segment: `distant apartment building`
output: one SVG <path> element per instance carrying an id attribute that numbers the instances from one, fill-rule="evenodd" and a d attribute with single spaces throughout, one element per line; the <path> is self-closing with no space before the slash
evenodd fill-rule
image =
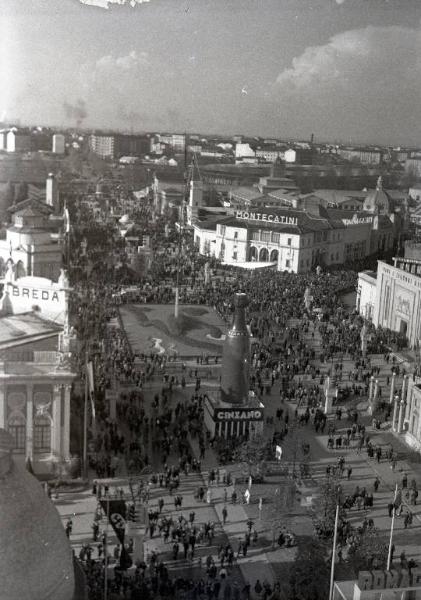
<path id="1" fill-rule="evenodd" d="M 26 152 L 31 150 L 31 137 L 29 132 L 22 130 L 12 129 L 7 133 L 6 140 L 6 146 L 7 152 Z"/>
<path id="2" fill-rule="evenodd" d="M 203 148 L 202 145 L 196 144 L 189 144 L 187 147 L 188 151 L 194 153 L 200 154 L 201 153 Z"/>
<path id="3" fill-rule="evenodd" d="M 100 135 L 92 134 L 89 139 L 89 147 L 94 153 L 103 158 L 119 158 L 122 156 L 140 156 L 146 154 L 150 149 L 150 141 L 146 136 L 128 135 L 121 134 L 113 135 Z"/>
<path id="4" fill-rule="evenodd" d="M 156 141 L 158 141 L 169 146 L 173 151 L 177 152 L 184 152 L 185 147 L 186 137 L 184 134 L 156 134 Z"/>
<path id="5" fill-rule="evenodd" d="M 360 148 L 339 148 L 337 152 L 338 155 L 347 160 L 352 161 L 354 160 L 367 165 L 380 165 L 382 158 L 382 152 L 379 150 L 375 150 Z"/>
<path id="6" fill-rule="evenodd" d="M 273 163 L 279 157 L 281 157 L 281 152 L 278 148 L 262 147 L 264 148 L 260 148 L 256 149 L 255 156 L 259 159 L 263 161 Z"/>
<path id="7" fill-rule="evenodd" d="M 297 159 L 297 151 L 294 149 L 289 149 L 285 151 L 281 157 L 286 163 L 295 163 Z"/>
<path id="8" fill-rule="evenodd" d="M 114 136 L 96 135 L 92 134 L 89 139 L 89 147 L 92 152 L 96 154 L 102 158 L 114 158 L 114 151 L 115 141 Z"/>
<path id="9" fill-rule="evenodd" d="M 62 134 L 54 134 L 52 140 L 52 152 L 56 154 L 64 154 L 65 150 L 65 136 Z"/>
<path id="10" fill-rule="evenodd" d="M 413 158 L 408 158 L 405 162 L 405 170 L 410 173 L 417 177 L 421 177 L 421 157 L 411 157 Z"/>
<path id="11" fill-rule="evenodd" d="M 236 143 L 235 150 L 235 158 L 238 159 L 251 158 L 255 158 L 256 154 L 255 150 L 251 147 L 249 143 Z"/>
<path id="12" fill-rule="evenodd" d="M 0 151 L 8 149 L 7 148 L 7 134 L 8 130 L 6 129 L 2 129 L 4 130 L 0 130 Z"/>

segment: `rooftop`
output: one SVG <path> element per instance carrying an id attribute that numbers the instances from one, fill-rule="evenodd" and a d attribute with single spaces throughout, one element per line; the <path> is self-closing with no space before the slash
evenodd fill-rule
<path id="1" fill-rule="evenodd" d="M 37 338 L 37 340 L 57 335 L 63 328 L 40 318 L 33 312 L 16 315 L 13 315 L 0 317 L 0 351 L 29 341 Z"/>

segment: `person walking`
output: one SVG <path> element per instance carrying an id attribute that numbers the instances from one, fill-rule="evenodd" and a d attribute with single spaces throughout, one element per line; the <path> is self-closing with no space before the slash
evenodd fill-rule
<path id="1" fill-rule="evenodd" d="M 260 598 L 261 594 L 262 594 L 263 588 L 261 584 L 259 579 L 257 579 L 254 588 L 254 590 L 258 598 Z"/>
<path id="2" fill-rule="evenodd" d="M 225 526 L 226 522 L 228 513 L 227 510 L 226 506 L 224 506 L 222 511 L 223 523 Z"/>

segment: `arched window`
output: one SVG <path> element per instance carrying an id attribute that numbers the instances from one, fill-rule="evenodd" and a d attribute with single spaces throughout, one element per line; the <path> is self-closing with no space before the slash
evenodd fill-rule
<path id="1" fill-rule="evenodd" d="M 10 417 L 8 421 L 8 430 L 13 438 L 14 442 L 14 449 L 18 452 L 24 452 L 26 445 L 26 421 L 24 416 L 19 414 L 15 414 Z"/>
<path id="2" fill-rule="evenodd" d="M 251 246 L 249 250 L 249 261 L 256 261 L 257 259 L 257 249 L 253 246 Z"/>
<path id="3" fill-rule="evenodd" d="M 37 415 L 34 420 L 34 451 L 39 452 L 51 452 L 51 421 L 48 415 Z"/>
<path id="4" fill-rule="evenodd" d="M 260 250 L 259 259 L 262 262 L 267 262 L 269 258 L 268 248 L 263 248 Z"/>
<path id="5" fill-rule="evenodd" d="M 277 262 L 278 260 L 278 250 L 275 249 L 271 251 L 270 258 L 270 262 Z"/>
<path id="6" fill-rule="evenodd" d="M 24 265 L 22 261 L 18 261 L 17 265 L 16 266 L 16 277 L 18 278 L 25 277 L 26 275 L 26 271 Z"/>

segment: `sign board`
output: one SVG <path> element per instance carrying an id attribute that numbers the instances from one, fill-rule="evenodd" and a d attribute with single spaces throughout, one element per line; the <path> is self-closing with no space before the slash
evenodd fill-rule
<path id="1" fill-rule="evenodd" d="M 235 218 L 242 220 L 254 221 L 274 223 L 279 224 L 284 224 L 298 226 L 298 218 L 287 215 L 278 215 L 269 213 L 265 213 L 246 211 L 235 211 Z"/>
<path id="2" fill-rule="evenodd" d="M 410 571 L 406 569 L 385 571 L 381 570 L 365 571 L 358 572 L 358 580 L 356 584 L 360 590 L 361 598 L 372 598 L 370 594 L 363 594 L 362 592 L 374 590 L 378 591 L 385 589 L 396 589 L 396 591 L 400 588 L 406 589 L 411 588 L 421 588 L 421 567 L 414 567 Z"/>
<path id="3" fill-rule="evenodd" d="M 373 217 L 371 216 L 361 217 L 357 217 L 357 215 L 354 215 L 352 219 L 342 219 L 342 221 L 345 226 L 349 226 L 372 223 Z"/>
<path id="4" fill-rule="evenodd" d="M 263 420 L 263 410 L 259 409 L 249 409 L 245 408 L 239 409 L 226 408 L 222 409 L 216 409 L 214 415 L 214 420 L 217 421 L 259 421 Z"/>
<path id="5" fill-rule="evenodd" d="M 43 317 L 55 322 L 63 323 L 66 309 L 66 292 L 59 283 L 55 283 L 46 278 L 27 276 L 11 281 L 6 282 L 4 291 L 8 294 L 8 299 L 11 306 L 11 313 L 16 314 L 26 312 L 30 312 L 36 308 Z"/>

